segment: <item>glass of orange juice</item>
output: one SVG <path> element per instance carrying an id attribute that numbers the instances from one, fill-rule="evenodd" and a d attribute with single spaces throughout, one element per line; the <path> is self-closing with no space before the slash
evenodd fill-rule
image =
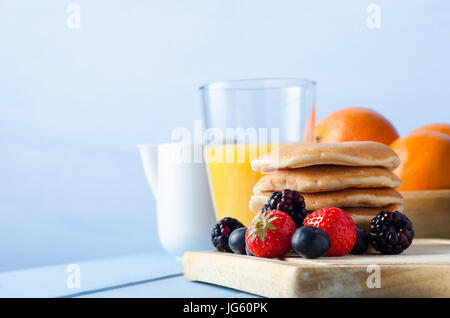
<path id="1" fill-rule="evenodd" d="M 217 220 L 227 216 L 237 218 L 247 227 L 255 215 L 249 208 L 249 202 L 253 187 L 262 175 L 252 170 L 249 162 L 259 156 L 290 142 L 311 142 L 313 137 L 315 122 L 315 82 L 307 79 L 276 78 L 270 79 L 239 80 L 213 83 L 200 87 L 204 113 L 206 142 L 204 156 L 207 166 L 210 188 Z"/>

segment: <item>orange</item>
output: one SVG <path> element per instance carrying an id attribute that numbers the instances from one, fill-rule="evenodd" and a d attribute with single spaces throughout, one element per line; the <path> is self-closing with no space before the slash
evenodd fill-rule
<path id="1" fill-rule="evenodd" d="M 331 142 L 354 141 L 376 141 L 388 145 L 398 138 L 398 133 L 392 124 L 384 117 L 380 114 L 370 109 L 359 107 L 352 107 L 339 110 L 330 114 L 320 121 L 316 127 L 315 134 L 315 142 Z"/>
<path id="2" fill-rule="evenodd" d="M 442 133 L 433 131 L 427 131 L 425 130 L 412 133 L 396 140 L 391 144 L 391 148 L 399 155 L 401 162 L 400 166 L 393 172 L 402 179 L 402 185 L 398 190 L 414 190 L 437 189 L 446 189 L 450 188 L 450 137 Z"/>
<path id="3" fill-rule="evenodd" d="M 438 123 L 434 123 L 436 124 L 431 124 L 420 127 L 413 131 L 414 132 L 426 130 L 437 131 L 445 134 L 449 136 L 450 136 L 450 124 Z"/>

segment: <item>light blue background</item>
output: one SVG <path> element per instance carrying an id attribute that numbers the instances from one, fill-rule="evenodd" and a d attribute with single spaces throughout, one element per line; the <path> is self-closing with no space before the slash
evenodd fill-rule
<path id="1" fill-rule="evenodd" d="M 450 121 L 449 103 L 450 41 L 450 1 L 424 0 L 392 1 L 338 1 L 329 0 L 287 1 L 233 0 L 149 1 L 73 0 L 35 1 L 1 0 L 0 8 L 0 265 L 3 270 L 131 253 L 161 250 L 157 237 L 153 198 L 146 182 L 135 145 L 139 143 L 169 141 L 171 129 L 181 126 L 192 128 L 193 119 L 202 119 L 197 89 L 203 83 L 219 80 L 262 77 L 304 77 L 318 81 L 318 117 L 346 106 L 366 106 L 375 109 L 390 119 L 402 135 L 425 123 Z M 381 6 L 381 29 L 370 29 L 366 27 L 367 5 L 372 2 Z M 66 7 L 71 1 L 81 6 L 81 29 L 68 29 Z"/>

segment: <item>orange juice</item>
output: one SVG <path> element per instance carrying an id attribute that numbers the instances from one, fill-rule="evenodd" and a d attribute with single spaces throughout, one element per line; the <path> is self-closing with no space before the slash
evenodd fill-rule
<path id="1" fill-rule="evenodd" d="M 224 144 L 226 145 L 207 146 L 205 149 L 205 157 L 207 164 L 210 187 L 216 214 L 218 220 L 228 216 L 235 218 L 242 222 L 245 226 L 249 226 L 255 214 L 249 208 L 249 201 L 252 194 L 252 190 L 257 181 L 261 178 L 262 174 L 252 170 L 250 161 L 261 155 L 279 147 L 279 144 Z"/>

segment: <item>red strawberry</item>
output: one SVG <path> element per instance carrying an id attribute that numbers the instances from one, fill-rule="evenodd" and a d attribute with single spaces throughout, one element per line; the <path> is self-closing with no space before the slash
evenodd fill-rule
<path id="1" fill-rule="evenodd" d="M 260 257 L 271 258 L 280 257 L 287 253 L 291 248 L 291 238 L 296 229 L 295 223 L 287 213 L 275 210 L 269 210 L 271 211 L 262 212 L 255 216 L 246 232 L 245 239 L 248 250 L 256 256 Z"/>
<path id="2" fill-rule="evenodd" d="M 324 256 L 343 256 L 349 253 L 355 245 L 357 237 L 355 226 L 352 218 L 339 208 L 331 207 L 327 207 L 316 211 L 307 216 L 304 221 L 304 225 L 315 226 L 325 231 L 330 238 L 331 246 L 329 252 Z"/>

